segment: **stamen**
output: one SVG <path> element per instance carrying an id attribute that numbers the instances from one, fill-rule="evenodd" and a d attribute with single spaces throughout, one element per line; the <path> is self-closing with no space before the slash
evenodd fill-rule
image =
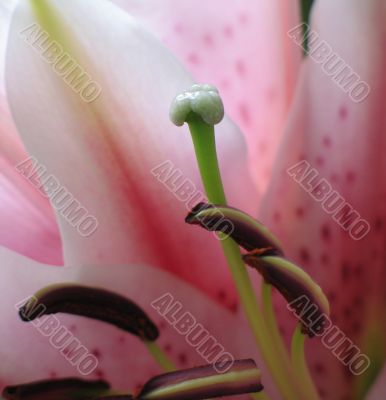
<path id="1" fill-rule="evenodd" d="M 192 224 L 198 225 L 209 231 L 218 231 L 230 236 L 234 240 L 242 247 L 248 251 L 263 249 L 273 255 L 282 255 L 283 253 L 280 242 L 264 225 L 257 221 L 247 214 L 237 209 L 228 206 L 199 203 L 191 211 L 186 218 L 185 222 Z"/>
<path id="2" fill-rule="evenodd" d="M 103 289 L 71 284 L 60 284 L 47 286 L 36 293 L 19 311 L 19 315 L 23 321 L 31 321 L 43 315 L 58 313 L 65 313 L 83 316 L 109 323 L 135 335 L 146 341 L 154 341 L 160 336 L 156 326 L 139 306 L 130 300 L 120 295 Z"/>
<path id="3" fill-rule="evenodd" d="M 319 396 L 309 371 L 305 355 L 305 335 L 302 331 L 302 326 L 298 325 L 295 330 L 292 338 L 291 349 L 291 353 L 292 363 L 302 381 L 303 386 L 308 394 L 307 398 L 311 400 L 318 400 Z"/>
<path id="4" fill-rule="evenodd" d="M 264 278 L 266 282 L 274 286 L 285 298 L 290 303 L 303 298 L 306 300 L 307 309 L 301 308 L 293 308 L 298 316 L 302 325 L 302 330 L 310 337 L 315 336 L 315 327 L 317 326 L 318 333 L 322 332 L 329 313 L 329 303 L 325 295 L 320 287 L 304 270 L 292 263 L 280 257 L 274 256 L 259 256 L 252 252 L 243 256 L 244 261 L 250 266 L 259 271 Z"/>
<path id="5" fill-rule="evenodd" d="M 257 344 L 266 364 L 272 375 L 284 399 L 289 400 L 299 399 L 298 391 L 286 368 L 279 358 L 266 327 L 264 316 L 256 300 L 255 293 L 245 266 L 241 257 L 239 245 L 220 231 L 221 244 L 241 300 L 244 310 Z M 219 121 L 212 120 L 206 123 L 204 114 L 197 113 L 186 106 L 183 93 L 180 105 L 178 98 L 173 102 L 170 113 L 172 121 L 178 125 L 182 125 L 184 121 L 188 123 L 193 142 L 198 165 L 204 188 L 209 202 L 215 204 L 227 205 L 226 199 L 218 163 L 214 128 L 213 123 Z M 211 111 L 211 105 L 205 105 L 210 113 L 216 110 L 216 104 Z M 181 105 L 181 113 L 178 112 Z M 223 107 L 221 101 L 221 112 Z"/>
<path id="6" fill-rule="evenodd" d="M 176 370 L 177 368 L 162 348 L 154 341 L 145 341 L 144 343 L 146 346 L 149 352 L 164 372 L 171 372 Z"/>
<path id="7" fill-rule="evenodd" d="M 208 398 L 258 392 L 264 390 L 261 381 L 261 374 L 253 360 L 237 360 L 233 364 L 228 362 L 188 369 L 161 375 L 155 377 L 146 383 L 139 395 L 138 398 L 142 400 L 199 400 Z"/>
<path id="8" fill-rule="evenodd" d="M 89 381 L 73 378 L 65 378 L 67 379 L 47 380 L 43 380 L 30 383 L 13 386 L 9 386 L 4 388 L 2 395 L 5 399 L 14 400 L 26 400 L 30 399 L 49 400 L 63 400 L 76 398 L 78 400 L 94 398 L 96 396 L 102 395 L 109 390 L 110 387 L 108 383 L 102 380 Z"/>

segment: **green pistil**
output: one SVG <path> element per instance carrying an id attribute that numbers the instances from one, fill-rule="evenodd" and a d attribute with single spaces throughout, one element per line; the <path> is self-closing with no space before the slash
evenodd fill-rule
<path id="1" fill-rule="evenodd" d="M 199 86 L 194 84 L 191 93 L 188 91 L 176 97 L 172 105 L 170 115 L 176 125 L 181 125 L 184 117 L 189 126 L 193 141 L 201 177 L 209 202 L 214 204 L 227 205 L 218 162 L 215 140 L 214 126 L 203 121 L 208 120 L 207 116 L 215 114 L 223 106 L 219 97 L 210 105 L 205 97 L 208 90 L 208 85 L 203 85 L 201 93 L 203 101 L 207 108 L 202 108 L 197 102 L 200 98 Z M 270 334 L 267 329 L 263 314 L 258 303 L 238 246 L 233 240 L 220 233 L 221 244 L 233 278 L 248 321 L 250 325 L 259 349 L 284 399 L 299 400 L 299 396 L 282 362 L 278 357 L 274 345 L 271 340 Z M 213 110 L 207 109 L 212 106 Z M 211 92 L 216 93 L 215 89 Z"/>
<path id="2" fill-rule="evenodd" d="M 203 121 L 201 117 L 195 114 L 191 114 L 187 121 L 190 129 L 200 173 L 207 196 L 210 203 L 224 205 L 227 203 L 225 193 L 222 182 L 219 167 L 217 160 L 217 154 L 216 147 L 214 126 L 210 125 Z"/>

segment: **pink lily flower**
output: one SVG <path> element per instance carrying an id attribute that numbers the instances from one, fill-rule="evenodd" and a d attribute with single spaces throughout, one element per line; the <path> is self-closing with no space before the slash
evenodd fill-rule
<path id="1" fill-rule="evenodd" d="M 97 113 L 90 115 L 90 106 L 64 85 L 57 93 L 51 83 L 60 81 L 47 64 L 19 35 L 19 31 L 36 21 L 29 2 L 18 2 L 10 28 L 6 61 L 8 100 L 21 137 L 29 152 L 83 205 L 98 218 L 99 228 L 89 237 L 83 237 L 57 212 L 62 245 L 48 229 L 42 231 L 55 243 L 40 239 L 33 229 L 35 221 L 20 213 L 21 220 L 32 221 L 26 228 L 31 241 L 27 249 L 17 247 L 17 233 L 13 242 L 2 243 L 36 260 L 28 259 L 4 249 L 4 275 L 2 281 L 7 287 L 7 304 L 3 304 L 2 315 L 15 325 L 4 327 L 1 359 L 9 359 L 9 363 L 2 363 L 0 374 L 2 385 L 37 379 L 46 376 L 64 376 L 76 372 L 57 351 L 50 352 L 48 341 L 15 318 L 15 308 L 9 305 L 19 302 L 39 288 L 54 281 L 83 281 L 82 276 L 89 267 L 96 279 L 98 269 L 101 274 L 94 283 L 86 278 L 88 284 L 101 285 L 137 299 L 145 309 L 163 293 L 170 292 L 196 316 L 213 306 L 213 310 L 199 321 L 214 335 L 220 338 L 221 322 L 240 321 L 231 311 L 237 306 L 235 291 L 216 240 L 209 244 L 206 233 L 186 228 L 184 220 L 190 206 L 177 199 L 173 191 L 182 180 L 189 179 L 195 184 L 197 193 L 202 191 L 188 135 L 172 125 L 168 116 L 170 102 L 177 92 L 190 85 L 193 81 L 171 54 L 129 16 L 105 0 L 88 6 L 85 2 L 54 3 L 63 18 L 86 18 L 87 22 L 71 27 L 71 32 L 82 42 L 82 49 L 89 52 L 87 65 L 98 67 L 98 77 L 110 80 L 100 100 L 103 105 Z M 86 345 L 101 358 L 95 377 L 105 377 L 117 388 L 136 387 L 159 369 L 149 358 L 145 347 L 134 357 L 133 349 L 139 345 L 113 331 L 108 334 L 84 321 L 66 324 L 75 329 L 77 338 L 86 344 L 82 331 L 92 340 Z M 225 120 L 219 145 L 223 160 L 232 161 L 225 173 L 227 186 L 233 194 L 232 202 L 241 208 L 253 210 L 256 197 L 248 180 L 245 157 L 246 149 L 240 133 L 231 122 Z M 186 347 L 185 339 L 163 334 L 163 343 L 180 366 L 199 365 L 201 357 Z M 183 176 L 163 185 L 150 171 L 170 159 Z M 27 188 L 23 201 L 32 201 L 29 190 L 44 206 L 34 205 L 52 225 L 52 211 L 43 212 L 48 203 L 23 176 L 20 182 Z M 12 82 L 19 74 L 13 66 L 20 63 L 31 63 L 31 70 L 25 75 L 27 93 L 22 94 Z M 24 106 L 28 103 L 17 98 L 45 95 L 39 107 L 40 122 Z M 32 342 L 37 360 L 44 353 L 39 365 L 24 363 L 22 355 Z M 21 150 L 19 154 L 9 161 L 7 171 L 15 173 L 15 166 L 26 159 Z M 59 121 L 52 120 L 48 112 L 54 101 L 61 110 Z M 43 86 L 32 84 L 31 78 L 48 73 L 50 77 Z M 230 347 L 222 337 L 224 347 L 247 348 L 248 340 L 240 333 L 240 342 Z M 44 267 L 41 262 L 60 261 L 63 252 L 64 268 Z M 123 57 L 118 70 L 111 76 L 111 69 L 118 53 Z M 96 51 L 93 45 L 103 30 L 105 43 Z M 9 178 L 5 200 L 15 192 L 14 182 Z M 22 126 L 30 116 L 34 121 L 34 133 Z M 28 338 L 15 354 L 12 342 Z M 121 55 L 121 43 L 130 43 L 130 50 Z M 50 149 L 54 143 L 62 157 L 54 156 Z M 111 31 L 111 24 L 122 27 L 121 33 Z M 197 309 L 190 307 L 188 298 L 195 298 Z M 221 315 L 225 317 L 211 323 L 211 315 Z M 110 367 L 119 353 L 120 366 Z M 18 271 L 27 273 L 22 279 L 12 275 Z M 107 93 L 110 87 L 120 88 L 122 92 Z M 134 65 L 131 54 L 142 55 Z M 222 307 L 210 300 L 204 293 L 222 303 Z M 122 265 L 125 279 L 119 279 L 118 275 Z M 36 216 L 36 226 L 41 229 L 41 220 Z M 50 260 L 45 253 L 55 250 Z M 147 93 L 141 99 L 133 93 Z M 168 76 L 173 76 L 175 84 L 170 84 Z M 19 142 L 7 131 L 18 147 Z M 107 355 L 110 351 L 114 351 L 111 359 Z M 159 288 L 156 292 L 147 285 Z M 234 334 L 229 333 L 229 339 L 234 339 Z M 67 93 L 61 98 L 60 90 Z M 239 176 L 247 177 L 242 183 Z"/>
<path id="2" fill-rule="evenodd" d="M 79 62 L 102 88 L 101 95 L 90 104 L 68 87 L 39 52 L 39 42 L 31 44 L 38 31 L 24 31 L 38 21 L 31 1 L 18 2 L 9 29 L 5 62 L 8 109 L 4 89 L 0 89 L 1 179 L 2 261 L 1 344 L 0 387 L 25 381 L 76 375 L 74 369 L 43 335 L 18 319 L 15 305 L 40 288 L 55 282 L 68 281 L 107 288 L 136 300 L 153 317 L 152 301 L 170 292 L 236 358 L 253 357 L 262 369 L 263 383 L 272 398 L 279 398 L 258 353 L 239 306 L 236 293 L 218 242 L 207 233 L 183 224 L 190 204 L 183 203 L 184 193 L 177 190 L 178 182 L 189 178 L 189 187 L 203 194 L 189 134 L 172 126 L 168 118 L 170 100 L 193 83 L 187 68 L 196 80 L 212 82 L 220 89 L 227 112 L 242 130 L 247 146 L 237 127 L 228 119 L 221 123 L 217 137 L 221 169 L 230 204 L 258 217 L 278 235 L 288 257 L 309 272 L 326 292 L 332 307 L 332 320 L 372 360 L 371 375 L 356 378 L 315 338 L 307 349 L 310 369 L 323 399 L 362 398 L 374 386 L 370 399 L 382 399 L 386 391 L 381 372 L 385 356 L 384 282 L 384 209 L 381 205 L 383 170 L 383 74 L 384 57 L 380 49 L 386 38 L 381 22 L 386 10 L 380 0 L 364 3 L 352 0 L 315 2 L 312 26 L 372 88 L 369 99 L 356 105 L 310 57 L 301 62 L 301 50 L 286 34 L 298 24 L 299 7 L 271 2 L 257 5 L 247 0 L 226 5 L 215 0 L 200 9 L 195 1 L 173 2 L 118 2 L 128 13 L 103 0 L 43 1 L 57 10 L 57 17 Z M 91 378 L 103 378 L 122 390 L 135 388 L 160 371 L 137 338 L 122 334 L 113 327 L 69 315 L 59 319 L 100 361 Z M 355 242 L 285 170 L 304 159 L 317 170 L 373 227 L 365 238 Z M 58 208 L 35 188 L 36 177 L 28 180 L 14 168 L 32 155 L 45 168 L 49 174 L 98 220 L 98 227 L 89 237 L 82 237 Z M 180 368 L 203 364 L 199 356 L 160 316 L 154 318 L 161 331 L 160 343 Z M 151 171 L 169 161 L 182 177 L 161 183 Z M 286 337 L 291 336 L 294 320 L 281 300 L 277 299 L 280 325 Z M 172 53 L 186 65 L 184 69 Z"/>

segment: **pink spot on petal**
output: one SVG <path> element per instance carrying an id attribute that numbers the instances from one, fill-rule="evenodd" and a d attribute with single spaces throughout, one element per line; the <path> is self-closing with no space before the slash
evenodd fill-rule
<path id="1" fill-rule="evenodd" d="M 167 326 L 165 321 L 163 319 L 159 324 L 159 326 L 158 324 L 160 330 L 164 330 Z"/>
<path id="2" fill-rule="evenodd" d="M 309 251 L 305 248 L 301 248 L 299 252 L 299 254 L 301 262 L 307 265 L 309 264 L 311 259 Z"/>
<path id="3" fill-rule="evenodd" d="M 244 77 L 246 74 L 246 67 L 243 61 L 241 60 L 237 60 L 235 66 L 237 72 L 240 77 Z"/>
<path id="4" fill-rule="evenodd" d="M 231 85 L 229 80 L 226 78 L 225 78 L 221 80 L 220 85 L 219 85 L 222 90 L 224 90 L 229 89 Z"/>
<path id="5" fill-rule="evenodd" d="M 332 173 L 330 178 L 332 183 L 337 183 L 339 180 L 339 178 L 337 174 L 336 173 Z"/>
<path id="6" fill-rule="evenodd" d="M 213 47 L 214 45 L 214 40 L 212 35 L 208 33 L 206 33 L 205 35 L 204 33 L 203 40 L 204 44 L 208 46 L 209 47 Z"/>
<path id="7" fill-rule="evenodd" d="M 274 211 L 273 217 L 273 221 L 276 223 L 280 222 L 282 218 L 281 213 L 277 211 L 275 213 Z"/>
<path id="8" fill-rule="evenodd" d="M 330 260 L 330 258 L 328 254 L 324 253 L 321 256 L 321 263 L 324 265 L 328 265 Z"/>
<path id="9" fill-rule="evenodd" d="M 346 120 L 348 116 L 348 110 L 346 106 L 341 106 L 339 109 L 339 118 L 342 120 Z"/>
<path id="10" fill-rule="evenodd" d="M 174 32 L 179 34 L 179 35 L 184 32 L 184 26 L 183 28 L 182 24 L 177 24 L 175 25 L 174 26 Z"/>
<path id="11" fill-rule="evenodd" d="M 341 267 L 341 277 L 344 282 L 347 282 L 351 275 L 350 266 L 347 262 L 343 261 Z"/>
<path id="12" fill-rule="evenodd" d="M 317 156 L 316 158 L 316 162 L 317 166 L 321 167 L 324 166 L 325 163 L 325 159 L 321 156 Z"/>
<path id="13" fill-rule="evenodd" d="M 315 373 L 319 375 L 324 374 L 326 370 L 325 369 L 324 365 L 321 363 L 319 362 L 314 365 L 314 369 Z"/>
<path id="14" fill-rule="evenodd" d="M 355 172 L 351 171 L 348 171 L 346 174 L 346 179 L 348 183 L 352 183 L 356 180 L 356 176 Z"/>
<path id="15" fill-rule="evenodd" d="M 170 353 L 172 349 L 172 348 L 171 344 L 166 344 L 164 348 L 167 353 Z"/>
<path id="16" fill-rule="evenodd" d="M 222 302 L 224 302 L 227 296 L 226 297 L 226 293 L 225 290 L 220 289 L 218 292 L 218 299 Z"/>
<path id="17" fill-rule="evenodd" d="M 377 218 L 376 219 L 374 224 L 374 228 L 376 231 L 380 231 L 382 230 L 384 225 L 383 220 L 379 217 Z"/>
<path id="18" fill-rule="evenodd" d="M 328 241 L 331 239 L 331 231 L 329 226 L 327 225 L 322 225 L 321 230 L 321 236 L 323 240 Z"/>
<path id="19" fill-rule="evenodd" d="M 239 106 L 239 109 L 240 115 L 243 121 L 246 125 L 249 125 L 250 123 L 250 113 L 248 108 L 246 104 L 245 103 L 241 103 Z"/>
<path id="20" fill-rule="evenodd" d="M 233 313 L 236 313 L 237 312 L 239 307 L 237 302 L 236 302 L 232 304 L 231 304 L 230 308 Z"/>
<path id="21" fill-rule="evenodd" d="M 104 378 L 105 376 L 104 372 L 100 369 L 97 369 L 95 372 L 96 377 L 98 377 L 100 379 Z"/>
<path id="22" fill-rule="evenodd" d="M 324 136 L 323 139 L 323 145 L 327 148 L 331 148 L 332 145 L 332 141 L 330 137 L 328 136 Z"/>
<path id="23" fill-rule="evenodd" d="M 224 27 L 224 31 L 223 29 L 224 35 L 225 37 L 229 38 L 233 37 L 234 34 L 232 26 L 228 25 L 227 25 L 225 26 Z"/>
<path id="24" fill-rule="evenodd" d="M 355 308 L 363 308 L 364 304 L 363 299 L 362 297 L 356 296 L 353 300 L 353 304 Z"/>
<path id="25" fill-rule="evenodd" d="M 351 307 L 345 307 L 343 311 L 343 314 L 346 320 L 348 320 L 352 319 L 352 311 Z"/>
<path id="26" fill-rule="evenodd" d="M 190 62 L 192 64 L 199 64 L 200 60 L 199 56 L 195 53 L 190 53 L 187 57 L 188 62 Z"/>
<path id="27" fill-rule="evenodd" d="M 92 354 L 99 360 L 101 357 L 101 351 L 100 353 L 99 349 L 95 349 L 93 350 L 92 350 L 91 354 Z"/>
<path id="28" fill-rule="evenodd" d="M 184 30 L 183 25 L 181 24 L 176 24 L 174 27 L 174 32 L 178 34 L 182 34 Z"/>
<path id="29" fill-rule="evenodd" d="M 249 20 L 247 13 L 241 13 L 239 16 L 239 20 L 242 25 L 244 25 L 248 23 L 248 18 Z"/>
<path id="30" fill-rule="evenodd" d="M 186 354 L 182 353 L 178 355 L 178 359 L 181 364 L 184 365 L 187 363 L 187 358 Z"/>

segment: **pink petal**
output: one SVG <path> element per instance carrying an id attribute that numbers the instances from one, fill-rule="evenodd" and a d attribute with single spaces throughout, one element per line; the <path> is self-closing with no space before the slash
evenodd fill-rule
<path id="1" fill-rule="evenodd" d="M 47 169 L 99 222 L 98 229 L 90 237 L 84 237 L 57 211 L 64 245 L 65 263 L 69 265 L 103 265 L 137 263 L 147 263 L 173 272 L 219 299 L 229 288 L 229 295 L 225 302 L 230 307 L 234 305 L 233 287 L 217 242 L 204 233 L 185 225 L 184 218 L 191 204 L 185 204 L 151 174 L 151 170 L 168 160 L 184 174 L 178 183 L 190 178 L 197 190 L 201 190 L 191 139 L 186 130 L 173 127 L 168 118 L 169 105 L 176 94 L 190 86 L 192 81 L 167 50 L 125 13 L 105 0 L 71 1 L 50 2 L 71 28 L 71 34 L 76 38 L 80 62 L 102 87 L 102 95 L 92 103 L 85 103 L 56 75 L 51 67 L 19 35 L 19 31 L 31 25 L 34 20 L 27 2 L 21 1 L 13 20 L 9 45 L 7 78 L 9 99 L 16 123 L 27 148 Z M 219 154 L 231 203 L 250 210 L 256 199 L 245 166 L 245 148 L 239 132 L 225 120 L 218 128 Z M 200 201 L 196 195 L 193 203 Z"/>
<path id="2" fill-rule="evenodd" d="M 0 244 L 41 262 L 56 264 L 62 264 L 61 242 L 55 218 L 50 204 L 46 198 L 20 174 L 15 169 L 16 165 L 28 157 L 20 141 L 10 116 L 9 111 L 0 93 L 0 116 L 1 120 L 0 131 L 1 148 L 0 153 L 0 240 Z"/>
<path id="3" fill-rule="evenodd" d="M 157 324 L 161 331 L 158 343 L 181 369 L 207 363 L 185 340 L 185 336 L 180 334 L 151 307 L 151 303 L 168 292 L 178 301 L 182 303 L 183 312 L 190 312 L 214 337 L 228 351 L 235 357 L 253 357 L 260 366 L 261 364 L 255 352 L 253 341 L 244 323 L 236 316 L 210 300 L 198 291 L 166 272 L 143 265 L 139 266 L 89 267 L 77 268 L 67 267 L 56 269 L 23 258 L 3 248 L 0 252 L 2 263 L 0 285 L 1 300 L 0 313 L 2 320 L 0 331 L 2 342 L 0 349 L 0 387 L 21 382 L 52 377 L 82 376 L 57 349 L 50 344 L 49 340 L 53 333 L 45 337 L 32 325 L 21 321 L 14 307 L 43 286 L 56 282 L 74 282 L 115 291 L 130 298 L 139 304 Z M 130 390 L 134 389 L 160 370 L 139 339 L 105 323 L 71 315 L 57 314 L 60 324 L 70 330 L 73 334 L 99 361 L 97 368 L 84 378 L 90 379 L 101 378 L 108 380 L 115 388 L 122 390 Z M 270 385 L 269 376 L 264 372 L 264 386 Z"/>
<path id="4" fill-rule="evenodd" d="M 198 81 L 207 82 L 217 85 L 223 94 L 226 110 L 246 135 L 252 167 L 252 174 L 259 189 L 264 190 L 270 178 L 272 163 L 282 136 L 283 127 L 296 83 L 301 56 L 301 50 L 291 45 L 286 32 L 298 24 L 300 12 L 297 1 L 284 2 L 279 0 L 263 1 L 251 1 L 213 0 L 203 3 L 192 0 L 177 1 L 169 0 L 162 1 L 162 5 L 156 0 L 140 1 L 114 0 L 130 13 L 146 24 L 180 59 Z"/>
<path id="5" fill-rule="evenodd" d="M 386 199 L 385 136 L 384 109 L 386 89 L 385 71 L 386 61 L 383 49 L 386 39 L 384 24 L 386 10 L 384 2 L 376 0 L 366 2 L 347 0 L 338 2 L 329 0 L 317 3 L 313 26 L 322 40 L 326 40 L 334 50 L 372 89 L 369 97 L 361 103 L 356 103 L 323 71 L 322 67 L 309 57 L 305 63 L 301 82 L 284 141 L 276 165 L 275 174 L 262 208 L 261 217 L 275 232 L 283 244 L 288 256 L 306 268 L 325 290 L 331 302 L 333 322 L 371 358 L 376 356 L 382 361 L 382 350 L 375 340 L 384 346 L 385 268 L 385 230 L 386 216 L 384 204 Z M 303 159 L 307 160 L 319 173 L 312 186 L 324 177 L 371 226 L 371 232 L 361 240 L 354 240 L 323 209 L 321 203 L 315 200 L 287 174 L 286 170 Z M 351 398 L 353 389 L 353 375 L 326 349 L 313 345 L 310 356 L 311 367 L 327 399 L 345 395 Z M 370 325 L 376 331 L 370 342 L 363 341 L 363 333 L 369 333 Z M 371 342 L 376 347 L 370 352 Z"/>
<path id="6" fill-rule="evenodd" d="M 1 183 L 0 198 L 0 244 L 39 261 L 54 264 L 62 264 L 62 254 L 60 238 L 54 215 L 48 201 L 28 182 L 15 170 L 15 166 L 28 157 L 12 120 L 6 100 L 3 75 L 6 42 L 12 9 L 17 2 L 10 0 L 0 5 L 0 126 L 0 179 Z"/>

